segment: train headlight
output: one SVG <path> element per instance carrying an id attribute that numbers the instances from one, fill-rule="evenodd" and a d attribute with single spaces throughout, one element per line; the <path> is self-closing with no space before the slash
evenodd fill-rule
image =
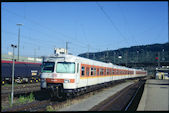
<path id="1" fill-rule="evenodd" d="M 67 79 L 66 80 L 65 78 L 64 83 L 69 83 L 71 81 Z"/>

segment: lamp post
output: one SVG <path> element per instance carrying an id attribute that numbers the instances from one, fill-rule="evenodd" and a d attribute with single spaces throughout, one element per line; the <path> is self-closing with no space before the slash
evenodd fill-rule
<path id="1" fill-rule="evenodd" d="M 115 50 L 113 56 L 114 54 L 114 65 L 115 63 L 115 53 L 116 55 Z"/>
<path id="2" fill-rule="evenodd" d="M 18 47 L 17 46 L 12 44 L 11 45 L 12 49 L 13 47 L 13 57 L 12 61 L 13 59 L 12 72 L 12 86 L 11 99 L 11 106 L 13 103 L 13 98 L 14 86 L 14 49 Z"/>
<path id="3" fill-rule="evenodd" d="M 139 55 L 138 57 L 139 54 L 139 51 L 137 49 L 137 56 L 136 67 L 138 66 L 139 58 L 138 60 Z"/>
<path id="4" fill-rule="evenodd" d="M 22 24 L 17 24 L 15 25 L 19 26 L 18 33 L 18 62 L 19 60 L 19 52 L 20 40 L 20 26 L 24 25 Z"/>
<path id="5" fill-rule="evenodd" d="M 119 63 L 120 66 L 121 60 L 119 60 L 123 58 L 122 57 L 120 54 L 118 57 L 119 61 L 118 59 Z"/>

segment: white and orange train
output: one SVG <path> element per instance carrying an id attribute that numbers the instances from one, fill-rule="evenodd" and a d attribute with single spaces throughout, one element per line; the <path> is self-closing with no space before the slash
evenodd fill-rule
<path id="1" fill-rule="evenodd" d="M 45 89 L 50 90 L 53 97 L 62 98 L 64 97 L 62 96 L 66 94 L 68 95 L 86 91 L 88 88 L 97 87 L 107 83 L 111 83 L 116 80 L 126 79 L 130 78 L 143 77 L 147 75 L 147 72 L 144 70 L 129 68 L 122 66 L 115 65 L 111 63 L 106 63 L 89 59 L 71 55 L 65 54 L 61 54 L 57 55 L 53 55 L 46 57 L 43 58 L 41 80 L 41 89 Z"/>

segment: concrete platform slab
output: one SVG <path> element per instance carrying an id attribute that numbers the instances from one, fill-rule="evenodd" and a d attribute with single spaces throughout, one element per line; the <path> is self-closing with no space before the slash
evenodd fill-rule
<path id="1" fill-rule="evenodd" d="M 96 94 L 90 97 L 79 102 L 74 104 L 58 110 L 59 111 L 87 111 L 104 100 L 111 96 L 117 92 L 130 85 L 134 83 L 133 81 L 129 81 L 131 82 L 126 82 L 118 85 L 111 88 L 107 88 L 103 90 L 103 91 Z"/>
<path id="2" fill-rule="evenodd" d="M 151 80 L 147 80 L 145 84 L 144 91 L 140 102 L 138 106 L 137 111 L 168 111 L 169 109 L 169 80 L 161 80 L 149 79 Z"/>

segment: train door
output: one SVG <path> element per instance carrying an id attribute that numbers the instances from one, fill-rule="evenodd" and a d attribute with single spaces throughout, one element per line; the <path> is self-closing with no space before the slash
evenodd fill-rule
<path id="1" fill-rule="evenodd" d="M 114 78 L 113 77 L 114 71 L 113 73 L 113 68 L 111 68 L 111 80 L 113 81 Z"/>
<path id="2" fill-rule="evenodd" d="M 80 63 L 79 66 L 79 72 L 80 70 L 79 76 L 79 80 L 78 87 L 86 87 L 87 85 L 87 73 L 86 75 L 87 71 L 86 73 L 87 65 L 83 64 Z"/>
<path id="3" fill-rule="evenodd" d="M 89 86 L 90 82 L 90 79 L 89 81 L 90 77 L 90 66 L 88 64 L 86 67 L 86 86 Z"/>
<path id="4" fill-rule="evenodd" d="M 80 67 L 79 63 L 76 63 L 76 76 L 75 74 L 76 78 L 76 85 L 80 84 L 79 83 L 80 77 L 80 69 L 79 65 Z"/>

